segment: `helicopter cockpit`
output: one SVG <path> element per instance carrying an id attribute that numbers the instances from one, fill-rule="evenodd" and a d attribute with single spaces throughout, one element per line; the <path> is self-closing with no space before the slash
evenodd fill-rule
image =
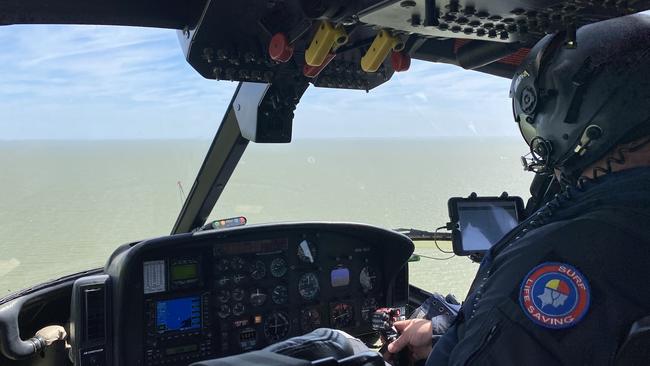
<path id="1" fill-rule="evenodd" d="M 139 26 L 176 29 L 185 60 L 205 79 L 234 81 L 239 83 L 169 236 L 121 245 L 107 259 L 105 267 L 71 275 L 0 298 L 0 365 L 185 365 L 249 352 L 319 328 L 340 329 L 362 339 L 376 337 L 371 315 L 379 308 L 392 308 L 407 317 L 429 294 L 410 284 L 407 262 L 414 259 L 414 240 L 432 239 L 454 241 L 454 252 L 479 260 L 486 249 L 544 200 L 546 184 L 525 209 L 523 201 L 515 197 L 468 197 L 449 200 L 450 218 L 446 233 L 406 230 L 398 232 L 368 225 L 338 222 L 307 222 L 247 225 L 244 216 L 212 221 L 207 220 L 249 144 L 291 143 L 294 112 L 308 87 L 370 91 L 400 72 L 408 72 L 412 60 L 444 63 L 509 79 L 536 42 L 549 33 L 563 32 L 565 47 L 578 47 L 575 30 L 586 24 L 650 9 L 649 1 L 599 1 L 333 0 L 147 1 L 69 1 L 64 5 L 53 0 L 23 1 L 13 0 L 0 3 L 0 24 L 93 24 Z M 38 334 L 45 326 L 55 326 L 59 335 L 67 333 L 69 347 Z M 469 215 L 479 209 L 501 213 L 497 222 Z M 460 231 L 466 220 L 480 221 L 474 233 Z M 480 224 L 493 229 L 476 248 L 476 232 L 487 233 Z"/>

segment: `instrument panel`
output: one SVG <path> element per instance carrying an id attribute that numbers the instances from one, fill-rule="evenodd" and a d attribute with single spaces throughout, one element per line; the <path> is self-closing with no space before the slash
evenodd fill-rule
<path id="1" fill-rule="evenodd" d="M 342 329 L 356 336 L 372 333 L 370 316 L 376 308 L 387 306 L 405 306 L 408 299 L 408 276 L 406 263 L 414 247 L 409 239 L 396 233 L 364 225 L 348 224 L 283 224 L 231 229 L 214 232 L 174 236 L 138 244 L 113 255 L 106 272 L 118 275 L 116 289 L 123 293 L 116 296 L 115 324 L 122 325 L 120 341 L 115 342 L 116 358 L 129 365 L 151 365 L 186 364 L 199 360 L 231 355 L 262 348 L 273 343 L 323 327 Z"/>

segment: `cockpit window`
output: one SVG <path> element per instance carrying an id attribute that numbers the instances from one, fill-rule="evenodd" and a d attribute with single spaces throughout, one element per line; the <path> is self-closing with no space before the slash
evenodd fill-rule
<path id="1" fill-rule="evenodd" d="M 349 221 L 367 223 L 390 229 L 415 228 L 432 231 L 448 222 L 447 199 L 454 196 L 466 196 L 473 192 L 483 195 L 498 195 L 505 191 L 512 195 L 528 196 L 527 192 L 530 176 L 522 171 L 518 157 L 524 147 L 520 141 L 513 138 L 432 138 L 421 139 L 397 138 L 393 139 L 299 140 L 287 145 L 253 145 L 249 147 L 220 200 L 211 215 L 211 219 L 245 216 L 250 224 L 279 221 Z M 433 242 L 416 242 L 416 253 L 422 255 L 420 262 L 411 262 L 411 283 L 431 291 L 446 291 L 465 295 L 476 266 L 465 257 L 448 260 L 438 260 L 427 258 L 445 259 L 454 255 L 439 251 Z M 442 250 L 451 251 L 450 242 L 438 242 Z"/>
<path id="2" fill-rule="evenodd" d="M 76 272 L 102 266 L 116 247 L 128 242 L 169 234 L 182 205 L 179 183 L 186 191 L 190 188 L 231 95 L 235 84 L 210 82 L 202 78 L 184 61 L 175 31 L 119 27 L 73 26 L 2 26 L 0 30 L 0 43 L 4 46 L 0 56 L 0 251 L 0 297 L 32 285 Z"/>
<path id="3" fill-rule="evenodd" d="M 0 28 L 0 42 L 13 52 L 0 53 L 0 139 L 0 166 L 3 170 L 0 190 L 0 296 L 49 279 L 102 265 L 119 244 L 169 234 L 237 84 L 204 80 L 185 62 L 174 31 L 109 27 L 67 26 L 9 26 Z M 527 150 L 509 114 L 508 80 L 447 66 L 414 62 L 410 70 L 370 92 L 310 88 L 296 110 L 292 144 L 250 144 L 210 218 L 214 219 L 245 216 L 251 224 L 284 221 L 354 221 L 390 228 L 414 228 L 432 230 L 447 223 L 447 198 L 471 194 L 498 195 L 503 191 L 526 198 L 531 175 L 522 172 L 518 157 Z M 463 257 L 441 262 L 423 257 L 412 265 L 411 282 L 426 289 L 464 294 L 476 267 Z M 417 243 L 416 253 L 437 258 L 447 258 L 431 243 Z M 446 250 L 450 250 L 448 243 L 439 243 Z"/>
<path id="4" fill-rule="evenodd" d="M 367 223 L 390 229 L 415 228 L 432 231 L 448 222 L 447 199 L 453 196 L 468 196 L 472 191 L 482 195 L 499 195 L 504 191 L 527 198 L 531 174 L 523 172 L 519 157 L 528 150 L 509 114 L 508 80 L 443 66 L 415 63 L 409 72 L 396 75 L 393 81 L 367 93 L 357 91 L 310 89 L 298 107 L 293 127 L 294 142 L 284 145 L 250 144 L 211 216 L 211 220 L 244 215 L 250 224 L 283 221 L 349 221 Z M 459 258 L 440 251 L 433 242 L 416 242 L 416 252 L 423 255 L 419 262 L 411 262 L 411 283 L 430 291 L 451 292 L 463 297 L 478 266 L 465 258 Z M 451 251 L 450 242 L 438 242 L 443 251 Z"/>

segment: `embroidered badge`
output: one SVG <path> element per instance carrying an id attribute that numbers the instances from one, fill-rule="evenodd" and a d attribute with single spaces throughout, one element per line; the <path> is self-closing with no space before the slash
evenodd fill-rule
<path id="1" fill-rule="evenodd" d="M 563 263 L 547 262 L 539 265 L 529 272 L 522 282 L 519 296 L 520 304 L 527 316 L 535 323 L 546 328 L 557 329 L 572 327 L 582 319 L 588 310 L 590 302 L 590 291 L 587 278 L 574 267 Z"/>

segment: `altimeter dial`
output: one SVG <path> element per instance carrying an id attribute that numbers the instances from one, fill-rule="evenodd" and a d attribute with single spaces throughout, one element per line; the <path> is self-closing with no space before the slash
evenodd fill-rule
<path id="1" fill-rule="evenodd" d="M 287 303 L 288 299 L 288 289 L 283 285 L 278 285 L 274 287 L 274 288 L 271 295 L 272 300 L 275 304 L 280 305 Z"/>

